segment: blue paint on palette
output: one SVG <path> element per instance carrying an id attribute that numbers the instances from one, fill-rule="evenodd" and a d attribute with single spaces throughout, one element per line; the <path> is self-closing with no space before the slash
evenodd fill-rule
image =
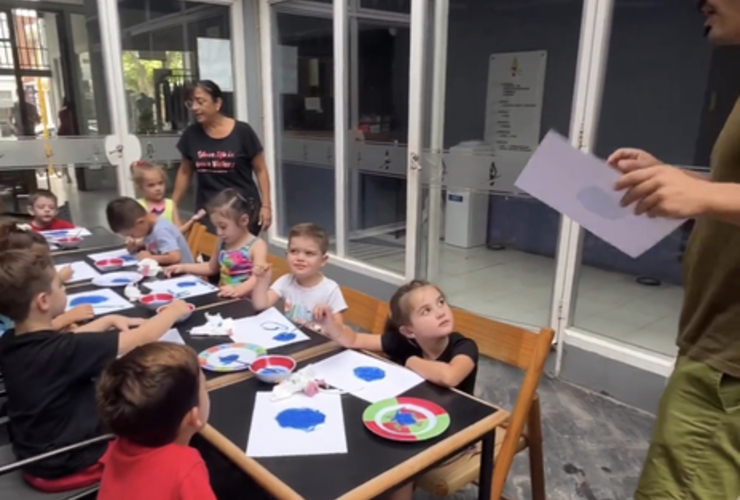
<path id="1" fill-rule="evenodd" d="M 119 284 L 127 284 L 131 283 L 131 280 L 128 278 L 115 278 L 111 281 L 114 283 Z"/>
<path id="2" fill-rule="evenodd" d="M 296 333 L 283 332 L 274 336 L 273 339 L 274 340 L 281 342 L 287 342 L 295 339 L 296 337 Z"/>
<path id="3" fill-rule="evenodd" d="M 120 257 L 124 262 L 130 262 L 135 261 L 137 260 L 136 256 L 128 254 Z"/>
<path id="4" fill-rule="evenodd" d="M 404 412 L 403 410 L 398 410 L 393 417 L 391 421 L 401 426 L 411 426 L 417 423 L 415 417 L 412 413 L 408 412 Z"/>
<path id="5" fill-rule="evenodd" d="M 186 288 L 193 287 L 198 285 L 198 283 L 194 281 L 183 281 L 177 283 L 177 287 L 182 288 Z"/>
<path id="6" fill-rule="evenodd" d="M 108 301 L 108 297 L 103 296 L 99 295 L 88 295 L 74 298 L 70 302 L 70 307 L 75 307 L 81 305 L 95 305 L 103 303 Z"/>
<path id="7" fill-rule="evenodd" d="M 385 371 L 377 367 L 367 366 L 363 366 L 354 368 L 354 375 L 358 378 L 366 382 L 371 382 L 384 379 L 386 374 L 385 375 Z"/>
<path id="8" fill-rule="evenodd" d="M 312 432 L 318 426 L 325 423 L 326 417 L 323 413 L 317 410 L 308 408 L 291 408 L 281 411 L 276 417 L 276 421 L 281 428 L 288 429 L 294 429 L 306 432 Z"/>
<path id="9" fill-rule="evenodd" d="M 239 360 L 239 355 L 237 354 L 231 354 L 229 355 L 219 356 L 219 358 L 220 362 L 224 365 L 229 365 L 233 363 L 240 362 L 238 363 L 247 364 Z"/>

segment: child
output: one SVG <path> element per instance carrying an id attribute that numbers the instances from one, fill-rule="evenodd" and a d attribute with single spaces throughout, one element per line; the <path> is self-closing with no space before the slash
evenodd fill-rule
<path id="1" fill-rule="evenodd" d="M 29 205 L 28 210 L 33 219 L 30 224 L 31 228 L 35 231 L 42 231 L 72 229 L 75 228 L 74 224 L 57 218 L 58 212 L 58 200 L 55 194 L 48 190 L 38 190 L 29 196 L 28 201 Z"/>
<path id="2" fill-rule="evenodd" d="M 208 262 L 202 263 L 175 265 L 164 270 L 166 275 L 189 273 L 206 276 L 220 275 L 220 296 L 234 298 L 248 296 L 252 291 L 256 282 L 256 276 L 267 268 L 267 246 L 264 240 L 249 232 L 248 228 L 253 210 L 252 205 L 233 189 L 226 189 L 218 194 L 209 204 L 208 210 L 210 218 L 220 240 L 217 258 L 211 258 Z"/>
<path id="3" fill-rule="evenodd" d="M 17 250 L 35 250 L 48 252 L 49 248 L 47 240 L 41 235 L 35 232 L 23 229 L 15 223 L 10 221 L 0 222 L 0 251 Z M 94 315 L 92 305 L 79 305 L 53 319 L 54 330 L 63 330 L 78 323 L 92 319 Z M 63 266 L 58 272 L 63 283 L 70 280 L 73 274 L 70 266 Z M 0 334 L 13 327 L 13 323 L 8 317 L 0 316 L 0 322 L 5 327 Z"/>
<path id="4" fill-rule="evenodd" d="M 313 313 L 323 333 L 344 347 L 385 353 L 394 362 L 411 369 L 430 382 L 449 388 L 455 388 L 472 395 L 477 375 L 478 349 L 474 341 L 454 331 L 454 320 L 452 312 L 439 288 L 422 280 L 415 280 L 402 286 L 395 292 L 390 301 L 390 313 L 383 335 L 356 333 L 348 327 L 334 321 L 332 311 L 325 306 L 320 306 Z M 413 497 L 413 483 L 409 483 L 390 494 L 390 500 L 407 500 Z"/>
<path id="5" fill-rule="evenodd" d="M 252 299 L 255 309 L 262 310 L 271 307 L 281 298 L 284 302 L 284 311 L 286 316 L 298 324 L 306 324 L 314 321 L 313 311 L 317 306 L 326 305 L 337 323 L 342 324 L 342 312 L 348 309 L 340 288 L 336 282 L 324 276 L 321 271 L 328 260 L 327 254 L 329 241 L 325 231 L 318 225 L 311 223 L 304 223 L 294 226 L 289 233 L 287 262 L 290 273 L 281 277 L 268 289 L 271 277 L 269 269 L 257 278 L 257 283 L 252 294 Z"/>
<path id="6" fill-rule="evenodd" d="M 64 287 L 47 252 L 32 250 L 10 250 L 0 253 L 0 312 L 15 322 L 15 328 L 0 336 L 0 364 L 8 397 L 7 409 L 10 420 L 10 437 L 17 459 L 22 460 L 98 436 L 100 432 L 95 409 L 95 389 L 93 379 L 99 376 L 104 366 L 140 345 L 158 340 L 187 309 L 187 304 L 176 300 L 160 314 L 125 333 L 102 331 L 112 327 L 127 330 L 129 320 L 120 316 L 105 317 L 78 330 L 79 334 L 65 334 L 55 330 L 51 321 L 65 310 L 67 299 Z M 100 481 L 102 467 L 99 461 L 106 449 L 106 444 L 97 444 L 77 450 L 24 468 L 24 477 L 33 486 L 44 491 L 64 491 L 83 487 Z"/>
<path id="7" fill-rule="evenodd" d="M 102 421 L 119 437 L 111 445 L 103 458 L 104 470 L 100 488 L 97 498 L 101 500 L 122 500 L 144 498 L 215 500 L 204 461 L 197 450 L 188 446 L 191 439 L 207 422 L 209 411 L 209 399 L 204 378 L 195 351 L 185 346 L 164 342 L 141 346 L 114 362 L 105 370 L 98 386 L 98 406 Z"/>
<path id="8" fill-rule="evenodd" d="M 165 218 L 179 228 L 181 233 L 186 234 L 195 222 L 201 219 L 206 214 L 202 210 L 198 212 L 186 223 L 182 224 L 173 200 L 165 197 L 166 175 L 160 166 L 146 161 L 133 162 L 131 167 L 132 177 L 137 188 L 143 196 L 137 200 L 149 213 Z"/>
<path id="9" fill-rule="evenodd" d="M 133 198 L 121 197 L 110 202 L 106 209 L 107 220 L 112 231 L 127 238 L 127 248 L 130 253 L 139 251 L 138 256 L 140 260 L 147 258 L 153 259 L 161 265 L 170 265 L 182 263 L 193 263 L 193 258 L 186 241 L 178 229 L 170 222 L 164 218 L 149 213 Z"/>

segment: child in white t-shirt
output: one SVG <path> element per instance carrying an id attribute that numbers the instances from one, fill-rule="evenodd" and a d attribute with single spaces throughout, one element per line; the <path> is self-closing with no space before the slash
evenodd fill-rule
<path id="1" fill-rule="evenodd" d="M 342 312 L 348 308 L 338 284 L 322 274 L 321 270 L 328 260 L 327 254 L 329 243 L 328 236 L 320 226 L 311 223 L 297 224 L 290 230 L 287 257 L 287 263 L 291 273 L 281 276 L 270 288 L 271 272 L 269 268 L 257 278 L 257 282 L 252 292 L 252 300 L 256 309 L 261 310 L 271 307 L 283 298 L 284 306 L 283 311 L 288 318 L 298 324 L 305 324 L 314 322 L 314 310 L 319 306 L 329 306 L 337 321 L 342 322 Z"/>

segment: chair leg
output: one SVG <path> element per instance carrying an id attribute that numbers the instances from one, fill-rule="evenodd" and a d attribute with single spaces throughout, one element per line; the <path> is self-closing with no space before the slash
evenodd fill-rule
<path id="1" fill-rule="evenodd" d="M 532 500 L 546 500 L 544 461 L 542 430 L 540 406 L 539 399 L 535 396 L 529 413 L 527 426 L 528 430 L 529 451 L 528 449 L 532 492 Z"/>

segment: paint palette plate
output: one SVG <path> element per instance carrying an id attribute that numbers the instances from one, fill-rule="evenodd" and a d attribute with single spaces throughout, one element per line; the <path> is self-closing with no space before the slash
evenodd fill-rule
<path id="1" fill-rule="evenodd" d="M 253 361 L 258 357 L 266 354 L 266 350 L 260 346 L 252 344 L 240 343 L 228 343 L 215 346 L 205 350 L 199 354 L 199 360 L 202 368 L 206 370 L 218 372 L 231 372 L 247 370 Z"/>
<path id="2" fill-rule="evenodd" d="M 139 273 L 127 271 L 123 271 L 119 272 L 115 272 L 102 275 L 96 277 L 92 280 L 92 284 L 101 287 L 124 287 L 132 284 L 137 283 L 143 279 L 143 276 Z"/>
<path id="3" fill-rule="evenodd" d="M 450 416 L 442 407 L 430 401 L 416 398 L 400 397 L 379 401 L 369 406 L 363 413 L 363 421 L 366 428 L 378 436 L 395 441 L 414 442 L 427 440 L 437 437 L 447 430 L 450 424 Z"/>

